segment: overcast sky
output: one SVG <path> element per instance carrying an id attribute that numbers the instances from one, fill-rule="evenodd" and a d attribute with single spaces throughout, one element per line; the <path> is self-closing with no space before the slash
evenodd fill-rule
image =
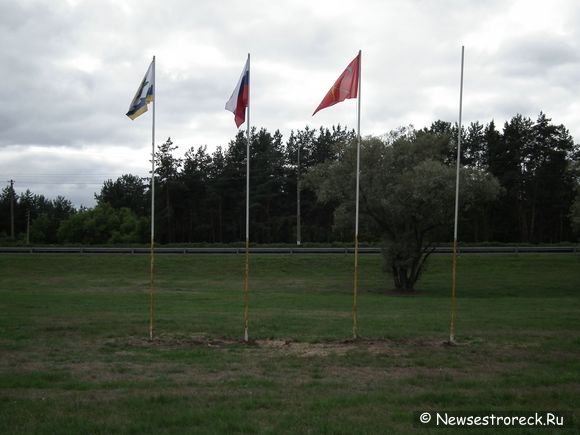
<path id="1" fill-rule="evenodd" d="M 127 173 L 148 176 L 151 141 L 151 111 L 132 121 L 125 114 L 152 58 L 156 55 L 156 143 L 163 143 L 169 135 L 182 153 L 193 146 L 207 145 L 210 152 L 218 145 L 226 146 L 236 133 L 233 115 L 223 108 L 237 82 L 248 52 L 251 56 L 251 125 L 281 131 L 287 139 L 290 130 L 339 124 L 356 127 L 356 101 L 350 100 L 310 116 L 324 95 L 361 48 L 362 52 L 362 135 L 379 135 L 403 125 L 428 126 L 436 119 L 457 122 L 458 114 L 461 45 L 465 45 L 464 122 L 494 120 L 500 126 L 518 112 L 535 119 L 541 111 L 570 130 L 576 141 L 580 140 L 580 2 L 572 0 L 531 1 L 487 0 L 361 0 L 355 1 L 297 0 L 257 1 L 211 0 L 0 0 L 0 170 L 2 187 L 14 178 L 17 193 L 28 189 L 52 198 L 61 193 L 76 205 L 92 206 L 103 181 Z"/>

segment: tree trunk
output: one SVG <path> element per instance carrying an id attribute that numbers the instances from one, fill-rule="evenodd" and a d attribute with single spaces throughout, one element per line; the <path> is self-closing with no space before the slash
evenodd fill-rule
<path id="1" fill-rule="evenodd" d="M 409 270 L 409 267 L 399 266 L 393 266 L 393 277 L 396 290 L 402 292 L 414 292 L 415 280 L 413 276 L 412 270 Z"/>

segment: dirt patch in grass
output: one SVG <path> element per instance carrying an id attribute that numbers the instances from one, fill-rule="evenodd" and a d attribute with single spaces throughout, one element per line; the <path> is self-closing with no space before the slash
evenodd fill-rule
<path id="1" fill-rule="evenodd" d="M 128 348 L 181 348 L 206 347 L 213 347 L 215 348 L 231 346 L 239 344 L 244 344 L 244 340 L 227 338 L 211 338 L 204 336 L 178 336 L 165 334 L 156 336 L 152 339 L 141 337 L 118 338 L 107 341 L 106 345 L 117 346 L 124 346 Z M 255 341 L 248 344 L 255 344 Z"/>
<path id="2" fill-rule="evenodd" d="M 110 338 L 95 342 L 92 354 L 79 353 L 66 357 L 66 350 L 55 356 L 33 359 L 28 355 L 13 353 L 0 362 L 0 370 L 26 379 L 31 374 L 32 380 L 21 385 L 8 386 L 0 396 L 12 399 L 45 399 L 98 401 L 161 395 L 217 397 L 258 391 L 278 397 L 282 390 L 298 395 L 306 388 L 319 394 L 325 390 L 331 396 L 345 390 L 356 394 L 393 388 L 403 396 L 419 396 L 440 389 L 444 392 L 451 389 L 467 398 L 486 390 L 488 385 L 496 385 L 537 366 L 537 360 L 532 359 L 535 349 L 481 341 L 458 347 L 449 346 L 439 339 L 426 338 L 337 340 L 311 343 L 280 339 L 255 340 L 248 343 L 236 338 L 214 338 L 198 335 L 175 335 L 165 334 L 150 340 L 138 336 Z M 504 393 L 516 394 L 521 383 L 532 382 L 526 379 L 515 379 L 503 388 Z M 577 388 L 569 382 L 558 385 L 558 391 L 568 391 L 572 397 Z M 34 384 L 39 374 L 56 372 L 58 377 Z M 546 396 L 556 391 L 547 384 L 533 385 Z M 84 342 L 78 347 L 88 350 L 91 343 Z"/>
<path id="3" fill-rule="evenodd" d="M 147 349 L 151 350 L 184 351 L 199 349 L 220 349 L 229 350 L 236 349 L 243 354 L 245 349 L 252 350 L 268 358 L 282 358 L 315 359 L 328 360 L 339 357 L 344 359 L 362 357 L 373 359 L 381 358 L 389 360 L 391 366 L 396 365 L 395 361 L 399 361 L 401 367 L 412 367 L 417 356 L 438 355 L 443 359 L 455 349 L 439 339 L 371 339 L 361 338 L 353 340 L 332 340 L 320 342 L 311 342 L 297 341 L 290 339 L 259 339 L 246 342 L 241 339 L 228 337 L 216 338 L 198 335 L 194 336 L 178 336 L 165 334 L 155 337 L 152 341 L 142 337 L 119 338 L 110 340 L 104 345 L 111 347 L 118 356 L 122 352 L 129 352 Z M 474 359 L 488 360 L 486 352 L 474 349 Z"/>
<path id="4" fill-rule="evenodd" d="M 342 355 L 352 351 L 366 351 L 372 353 L 398 353 L 406 349 L 441 349 L 449 345 L 442 340 L 414 339 L 405 340 L 375 339 L 368 339 L 342 340 L 318 342 L 301 342 L 290 339 L 259 339 L 246 342 L 242 339 L 225 337 L 219 338 L 214 338 L 203 336 L 178 336 L 166 334 L 157 336 L 151 340 L 143 337 L 118 338 L 106 341 L 106 345 L 128 348 L 191 348 L 199 347 L 220 348 L 225 348 L 233 346 L 244 346 L 275 350 L 295 355 L 312 356 Z"/>
<path id="5" fill-rule="evenodd" d="M 307 342 L 300 342 L 289 340 L 257 340 L 256 345 L 263 348 L 277 349 L 284 353 L 297 356 L 308 357 L 320 357 L 341 355 L 345 355 L 351 352 L 367 352 L 371 354 L 379 354 L 400 355 L 408 349 L 424 348 L 441 348 L 444 343 L 437 341 L 397 340 L 397 341 L 385 339 L 358 339 L 352 340 L 329 341 L 313 343 Z"/>

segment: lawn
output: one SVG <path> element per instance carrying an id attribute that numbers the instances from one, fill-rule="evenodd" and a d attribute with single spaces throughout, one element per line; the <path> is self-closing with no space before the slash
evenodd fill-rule
<path id="1" fill-rule="evenodd" d="M 369 255 L 360 258 L 359 329 L 361 340 L 351 341 L 352 256 L 252 256 L 250 278 L 250 344 L 243 343 L 243 255 L 158 256 L 156 260 L 155 339 L 148 341 L 148 256 L 66 255 L 0 255 L 0 432 L 4 434 L 218 433 L 325 434 L 431 433 L 419 425 L 416 412 L 451 410 L 483 413 L 517 411 L 560 411 L 580 421 L 580 255 L 465 255 L 458 260 L 457 346 L 445 345 L 449 333 L 451 257 L 444 255 L 434 256 L 414 295 L 392 293 L 388 277 L 382 273 L 381 256 Z M 562 433 L 561 429 L 539 429 L 482 428 L 471 433 Z M 463 429 L 433 429 L 434 434 L 461 433 Z M 563 433 L 580 433 L 578 424 Z"/>

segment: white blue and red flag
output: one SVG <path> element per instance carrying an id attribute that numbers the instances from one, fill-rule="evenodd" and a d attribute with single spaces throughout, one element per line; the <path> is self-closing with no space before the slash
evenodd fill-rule
<path id="1" fill-rule="evenodd" d="M 245 121 L 246 117 L 246 109 L 249 105 L 250 68 L 249 67 L 249 55 L 239 80 L 230 98 L 225 105 L 225 109 L 234 113 L 236 126 L 239 128 Z"/>

